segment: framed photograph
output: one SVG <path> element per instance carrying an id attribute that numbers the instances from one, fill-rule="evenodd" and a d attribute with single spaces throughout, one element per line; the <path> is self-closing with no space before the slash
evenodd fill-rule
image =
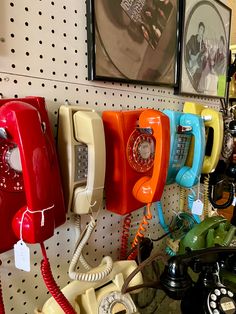
<path id="1" fill-rule="evenodd" d="M 178 36 L 178 0 L 87 0 L 88 65 L 88 80 L 105 80 L 118 81 L 156 85 L 164 85 L 175 86 L 177 81 L 176 68 L 176 63 Z"/>
<path id="2" fill-rule="evenodd" d="M 226 97 L 227 79 L 227 69 L 229 57 L 229 45 L 231 18 L 231 9 L 218 0 L 185 0 L 184 3 L 183 13 L 182 38 L 179 79 L 179 92 L 183 94 L 188 94 L 222 98 Z"/>

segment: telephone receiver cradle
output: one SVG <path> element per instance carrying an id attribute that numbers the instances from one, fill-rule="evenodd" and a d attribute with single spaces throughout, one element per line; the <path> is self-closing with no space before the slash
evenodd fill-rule
<path id="1" fill-rule="evenodd" d="M 102 206 L 103 198 L 103 193 L 105 173 L 105 164 L 106 160 L 105 151 L 105 142 L 103 125 L 102 120 L 98 113 L 93 110 L 76 106 L 63 106 L 59 107 L 59 115 L 58 138 L 57 145 L 60 164 L 63 180 L 63 186 L 65 197 L 66 208 L 78 214 L 86 214 L 91 211 L 96 211 Z"/>
<path id="2" fill-rule="evenodd" d="M 135 261 L 118 261 L 114 263 L 112 272 L 102 281 L 94 282 L 89 282 L 73 281 L 61 290 L 78 314 L 95 314 L 99 313 L 104 314 L 108 314 L 117 313 L 113 311 L 116 309 L 118 313 L 123 311 L 130 314 L 138 312 L 129 294 L 121 294 L 121 289 L 126 278 L 136 269 L 137 265 Z M 64 314 L 60 307 L 53 298 L 49 298 L 45 303 L 41 311 L 35 313 L 50 314 Z M 132 280 L 129 285 L 129 287 L 141 284 L 143 283 L 142 276 L 139 272 Z M 94 270 L 99 272 L 102 268 L 102 264 L 95 269 L 91 270 L 91 274 Z M 140 291 L 136 289 L 134 293 L 138 293 Z"/>
<path id="3" fill-rule="evenodd" d="M 167 178 L 167 184 L 176 183 L 183 187 L 190 188 L 197 184 L 199 176 L 200 175 L 205 151 L 205 131 L 203 123 L 201 118 L 196 116 L 196 115 L 177 112 L 169 110 L 164 110 L 164 114 L 168 116 L 170 120 L 171 134 L 171 147 L 170 160 Z M 194 157 L 191 165 L 187 166 L 186 163 L 191 137 L 193 137 L 195 141 L 194 150 Z"/>
<path id="4" fill-rule="evenodd" d="M 2 143 L 1 165 L 5 172 L 0 171 L 0 189 L 2 197 L 1 215 L 5 216 L 6 220 L 2 220 L 1 231 L 10 234 L 6 247 L 1 247 L 1 252 L 11 248 L 16 241 L 16 238 L 20 238 L 29 243 L 39 243 L 51 237 L 54 232 L 54 228 L 65 222 L 65 212 L 64 203 L 56 152 L 54 145 L 54 141 L 45 107 L 44 99 L 40 97 L 29 97 L 21 99 L 4 99 L 0 100 L 0 124 Z M 13 206 L 8 214 L 4 208 L 8 198 L 12 198 Z M 6 222 L 11 223 L 16 236 L 11 236 L 11 229 Z"/>

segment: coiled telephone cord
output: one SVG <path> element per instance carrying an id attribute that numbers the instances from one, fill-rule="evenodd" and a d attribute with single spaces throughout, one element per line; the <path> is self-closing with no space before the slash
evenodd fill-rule
<path id="1" fill-rule="evenodd" d="M 179 206 L 179 211 L 182 212 L 184 211 L 186 194 L 186 191 L 184 187 L 180 186 L 180 191 Z"/>
<path id="2" fill-rule="evenodd" d="M 127 255 L 128 243 L 129 236 L 131 223 L 131 213 L 130 213 L 126 215 L 123 222 L 123 228 L 121 241 L 120 256 L 120 260 L 124 260 L 125 259 Z"/>
<path id="3" fill-rule="evenodd" d="M 149 220 L 153 219 L 152 218 L 151 209 L 151 203 L 148 203 L 146 206 L 146 213 L 143 217 L 142 221 L 141 221 L 137 232 L 135 236 L 131 246 L 132 246 L 132 248 L 138 247 L 137 246 L 139 239 L 139 238 L 143 238 L 147 228 L 149 224 Z M 137 254 L 137 250 L 135 250 L 128 256 L 128 260 L 133 260 L 136 258 Z"/>
<path id="4" fill-rule="evenodd" d="M 111 257 L 109 256 L 105 256 L 102 260 L 102 266 L 104 263 L 105 267 L 102 270 L 94 273 L 92 269 L 91 272 L 82 273 L 84 272 L 76 272 L 77 264 L 80 259 L 81 254 L 84 247 L 88 241 L 96 225 L 96 223 L 93 217 L 91 215 L 91 220 L 87 226 L 86 230 L 82 235 L 77 247 L 72 258 L 69 268 L 69 277 L 74 280 L 85 281 L 93 282 L 98 281 L 103 279 L 107 276 L 109 275 L 113 268 L 113 262 Z"/>
<path id="5" fill-rule="evenodd" d="M 208 173 L 204 178 L 204 208 L 203 206 L 204 210 L 204 218 L 209 217 L 210 215 L 209 204 L 210 206 L 209 201 L 209 185 L 210 177 Z"/>
<path id="6" fill-rule="evenodd" d="M 157 211 L 157 215 L 159 219 L 159 222 L 161 226 L 166 233 L 169 233 L 170 231 L 169 226 L 166 224 L 164 215 L 162 207 L 162 205 L 161 201 L 157 201 L 156 204 Z"/>
<path id="7" fill-rule="evenodd" d="M 168 245 L 165 249 L 166 254 L 169 256 L 175 256 L 176 255 L 176 251 L 175 253 Z"/>
<path id="8" fill-rule="evenodd" d="M 46 254 L 46 250 L 44 244 L 40 243 L 41 248 L 43 256 L 43 259 L 41 263 L 41 272 L 45 283 L 47 288 L 53 297 L 60 306 L 65 313 L 70 314 L 76 314 L 76 312 L 73 308 L 60 289 L 57 285 L 53 277 L 50 266 L 49 261 Z"/>
<path id="9" fill-rule="evenodd" d="M 80 240 L 80 237 L 84 235 L 82 234 L 81 233 L 81 216 L 77 214 L 74 216 L 74 220 L 77 233 L 77 239 L 78 239 L 76 244 L 76 248 L 77 248 Z M 79 260 L 82 265 L 87 271 L 91 270 L 92 267 L 90 266 L 84 257 L 81 251 L 81 254 L 79 258 Z"/>
<path id="10" fill-rule="evenodd" d="M 4 304 L 3 299 L 2 290 L 1 281 L 1 277 L 0 279 L 0 314 L 5 314 Z M 0 266 L 2 263 L 0 259 L 0 261 Z"/>

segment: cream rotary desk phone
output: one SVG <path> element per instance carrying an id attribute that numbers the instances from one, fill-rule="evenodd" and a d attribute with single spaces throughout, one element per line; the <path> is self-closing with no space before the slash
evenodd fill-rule
<path id="1" fill-rule="evenodd" d="M 121 294 L 121 289 L 125 279 L 136 269 L 137 265 L 135 261 L 118 261 L 113 263 L 113 268 L 110 274 L 104 279 L 98 282 L 89 282 L 73 281 L 61 290 L 69 301 L 77 314 L 137 314 L 139 313 L 129 293 Z M 34 314 L 63 314 L 63 311 L 53 298 L 49 298 L 45 303 L 41 311 L 37 310 Z M 129 287 L 138 285 L 143 283 L 142 276 L 140 272 L 130 281 Z M 136 294 L 140 290 L 135 290 Z M 102 267 L 100 265 L 96 268 Z"/>

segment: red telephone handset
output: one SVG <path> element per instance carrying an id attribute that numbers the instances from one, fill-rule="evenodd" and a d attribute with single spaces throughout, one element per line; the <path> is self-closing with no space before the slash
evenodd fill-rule
<path id="1" fill-rule="evenodd" d="M 152 177 L 146 176 L 142 177 L 138 180 L 133 188 L 133 196 L 141 202 L 147 204 L 161 199 L 161 196 L 163 192 L 167 175 L 169 160 L 170 144 L 170 133 L 169 118 L 162 113 L 156 110 L 149 109 L 142 112 L 139 118 L 139 127 L 144 130 L 152 130 L 152 134 L 154 138 L 156 143 L 155 148 L 155 155 L 153 164 Z"/>
<path id="2" fill-rule="evenodd" d="M 37 243 L 42 242 L 53 235 L 55 227 L 61 225 L 65 220 L 65 210 L 56 153 L 53 143 L 53 138 L 43 98 L 37 97 L 31 97 L 20 100 L 0 100 L 0 128 L 2 137 L 4 137 L 2 146 L 7 148 L 2 154 L 0 159 L 1 168 L 7 169 L 7 174 L 8 178 L 4 177 L 0 170 L 0 189 L 3 197 L 9 197 L 9 191 L 12 199 L 14 196 L 16 200 L 21 196 L 21 202 L 17 205 L 17 201 L 14 205 L 14 214 L 12 210 L 10 215 L 14 231 L 17 237 L 29 243 Z M 7 249 L 11 248 L 15 244 L 10 241 L 8 244 Z M 18 181 L 11 186 L 11 180 L 16 181 L 15 177 L 18 177 Z M 21 159 L 16 163 L 18 153 Z M 23 202 L 23 193 L 27 199 Z M 4 184 L 9 180 L 8 184 Z M 5 227 L 9 229 L 9 225 Z"/>

